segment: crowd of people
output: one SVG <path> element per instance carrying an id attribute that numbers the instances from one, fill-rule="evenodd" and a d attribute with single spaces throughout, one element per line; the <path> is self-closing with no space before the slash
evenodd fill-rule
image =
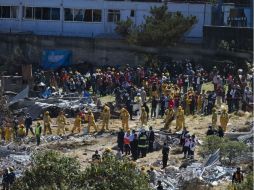
<path id="1" fill-rule="evenodd" d="M 123 69 L 114 68 L 96 69 L 95 72 L 88 72 L 85 74 L 79 71 L 74 71 L 65 69 L 55 72 L 35 71 L 34 78 L 35 87 L 41 90 L 40 96 L 45 98 L 44 93 L 46 89 L 52 92 L 62 91 L 62 93 L 77 93 L 82 96 L 85 92 L 100 96 L 111 95 L 115 95 L 115 101 L 120 113 L 119 118 L 122 123 L 121 128 L 117 135 L 118 155 L 130 156 L 134 161 L 140 158 L 146 157 L 147 153 L 153 152 L 155 136 L 152 126 L 147 132 L 144 129 L 150 119 L 160 118 L 164 118 L 164 130 L 168 132 L 172 131 L 171 121 L 176 120 L 175 131 L 183 131 L 179 136 L 181 145 L 183 150 L 184 158 L 194 159 L 194 154 L 197 141 L 197 136 L 190 134 L 185 125 L 185 117 L 189 115 L 211 115 L 211 123 L 206 135 L 216 135 L 223 137 L 229 121 L 229 113 L 240 110 L 246 110 L 248 105 L 252 100 L 253 90 L 252 86 L 253 72 L 251 76 L 244 74 L 240 68 L 236 74 L 228 73 L 227 76 L 221 74 L 215 66 L 210 72 L 205 70 L 199 65 L 194 64 L 189 60 L 185 60 L 171 66 L 157 67 L 131 67 L 128 65 Z M 30 134 L 36 137 L 36 145 L 40 145 L 41 135 L 52 134 L 52 121 L 50 111 L 45 111 L 42 122 L 38 122 L 33 127 L 33 121 L 29 113 L 21 120 L 16 117 L 5 119 L 1 128 L 1 139 L 7 143 L 13 140 L 21 141 Z M 109 123 L 111 116 L 111 111 L 109 106 L 105 103 L 101 113 L 102 127 L 99 127 L 91 110 L 84 113 L 81 109 L 77 114 L 70 133 L 83 132 L 82 124 L 87 123 L 87 133 L 102 131 L 103 132 L 111 130 Z M 65 129 L 68 122 L 64 112 L 60 111 L 56 121 L 58 135 L 66 135 Z M 162 149 L 162 158 L 163 164 L 162 168 L 166 168 L 170 149 L 166 142 Z M 137 131 L 129 128 L 129 120 L 139 120 L 142 131 Z M 206 82 L 212 82 L 213 86 L 213 90 L 207 90 L 201 87 Z M 101 159 L 97 151 L 92 159 L 97 160 Z M 220 114 L 218 125 L 218 113 Z M 161 186 L 160 181 L 157 186 Z"/>

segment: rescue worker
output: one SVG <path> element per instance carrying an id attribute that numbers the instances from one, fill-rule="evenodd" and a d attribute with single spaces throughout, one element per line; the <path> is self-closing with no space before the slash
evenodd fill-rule
<path id="1" fill-rule="evenodd" d="M 203 95 L 199 94 L 197 96 L 197 114 L 200 114 L 202 110 L 202 96 Z"/>
<path id="2" fill-rule="evenodd" d="M 77 128 L 79 134 L 81 130 L 81 122 L 82 120 L 80 114 L 77 114 L 76 119 L 75 117 L 74 125 L 71 132 L 74 133 L 74 132 Z"/>
<path id="3" fill-rule="evenodd" d="M 175 114 L 172 106 L 170 106 L 166 114 L 165 122 L 164 129 L 167 130 L 169 129 L 170 125 L 174 118 L 174 114 Z"/>
<path id="4" fill-rule="evenodd" d="M 229 120 L 229 118 L 226 108 L 224 108 L 226 107 L 222 108 L 222 112 L 220 118 L 220 122 L 221 126 L 224 131 L 224 133 L 227 129 L 227 125 Z"/>
<path id="5" fill-rule="evenodd" d="M 49 114 L 49 111 L 46 111 L 43 118 L 44 126 L 44 130 L 43 135 L 45 136 L 47 132 L 48 129 L 50 135 L 51 134 L 52 134 L 51 126 L 50 125 L 52 122 L 51 118 Z"/>
<path id="6" fill-rule="evenodd" d="M 18 132 L 18 137 L 20 138 L 24 138 L 26 134 L 26 132 L 24 128 L 24 126 L 22 123 L 19 127 Z"/>
<path id="7" fill-rule="evenodd" d="M 141 158 L 146 157 L 146 155 L 148 147 L 148 138 L 144 130 L 143 130 L 139 136 L 138 140 L 138 144 L 139 154 L 139 156 L 141 152 Z"/>
<path id="8" fill-rule="evenodd" d="M 91 110 L 89 110 L 88 113 L 88 133 L 90 133 L 90 128 L 93 127 L 96 133 L 98 130 L 97 129 L 97 125 L 96 127 L 94 116 Z"/>
<path id="9" fill-rule="evenodd" d="M 120 117 L 122 121 L 122 127 L 126 132 L 129 128 L 129 124 L 128 123 L 130 116 L 129 112 L 124 108 L 121 109 Z"/>
<path id="10" fill-rule="evenodd" d="M 42 131 L 42 127 L 40 123 L 41 122 L 37 122 L 37 124 L 35 129 L 36 141 L 38 147 L 40 144 L 40 139 Z"/>
<path id="11" fill-rule="evenodd" d="M 57 119 L 57 123 L 58 127 L 57 130 L 57 134 L 60 135 L 65 134 L 65 128 L 66 122 L 66 118 L 63 111 L 61 111 L 58 116 Z M 61 130 L 62 132 L 62 133 L 60 133 Z"/>
<path id="12" fill-rule="evenodd" d="M 240 167 L 238 167 L 236 172 L 233 173 L 232 179 L 232 183 L 242 183 L 243 181 L 243 175 L 241 171 Z"/>
<path id="13" fill-rule="evenodd" d="M 176 130 L 179 131 L 185 126 L 185 122 L 184 111 L 181 106 L 179 106 L 176 114 Z"/>
<path id="14" fill-rule="evenodd" d="M 141 112 L 140 120 L 141 122 L 141 126 L 146 125 L 147 125 L 147 117 L 148 119 L 147 113 L 144 107 L 142 107 Z"/>
<path id="15" fill-rule="evenodd" d="M 215 128 L 217 124 L 217 114 L 215 106 L 212 110 L 212 127 Z"/>
<path id="16" fill-rule="evenodd" d="M 162 169 L 166 168 L 167 166 L 168 159 L 169 153 L 170 148 L 168 147 L 166 143 L 164 143 L 162 151 L 163 158 L 162 159 L 163 165 Z"/>
<path id="17" fill-rule="evenodd" d="M 5 134 L 5 140 L 6 142 L 10 142 L 11 141 L 12 129 L 10 125 L 10 123 L 6 123 L 5 130 L 4 128 Z"/>
<path id="18" fill-rule="evenodd" d="M 102 131 L 104 131 L 105 130 L 105 126 L 107 131 L 108 130 L 110 129 L 108 127 L 111 114 L 110 113 L 110 108 L 106 105 L 105 105 L 102 114 L 101 112 L 102 123 L 103 121 L 102 126 Z"/>

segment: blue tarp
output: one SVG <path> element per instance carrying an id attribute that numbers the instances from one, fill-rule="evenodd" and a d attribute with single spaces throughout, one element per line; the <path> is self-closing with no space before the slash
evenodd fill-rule
<path id="1" fill-rule="evenodd" d="M 42 59 L 42 63 L 41 65 L 43 69 L 48 70 L 53 70 L 58 69 L 58 68 L 67 66 L 71 65 L 71 58 L 72 54 L 71 51 L 67 50 L 44 50 L 43 52 Z"/>

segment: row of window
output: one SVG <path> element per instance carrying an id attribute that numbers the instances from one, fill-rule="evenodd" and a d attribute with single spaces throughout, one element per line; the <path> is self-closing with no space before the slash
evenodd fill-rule
<path id="1" fill-rule="evenodd" d="M 0 18 L 17 18 L 18 16 L 18 7 L 14 6 L 0 6 Z"/>
<path id="2" fill-rule="evenodd" d="M 74 21 L 95 22 L 101 22 L 102 20 L 102 10 L 96 9 L 78 9 L 64 8 L 64 20 L 67 21 Z M 23 7 L 23 17 L 24 19 L 45 20 L 60 20 L 60 8 L 56 8 L 36 7 Z M 0 6 L 0 18 L 18 18 L 18 7 L 16 6 Z M 108 9 L 108 14 L 107 21 L 110 22 L 117 22 L 119 21 L 121 17 L 120 10 L 116 10 L 110 9 L 109 11 Z M 135 14 L 134 10 L 131 10 L 130 17 L 134 17 L 136 15 Z"/>

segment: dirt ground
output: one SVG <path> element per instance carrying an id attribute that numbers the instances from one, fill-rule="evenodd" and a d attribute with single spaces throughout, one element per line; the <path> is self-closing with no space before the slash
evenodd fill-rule
<path id="1" fill-rule="evenodd" d="M 110 119 L 110 131 L 98 136 L 91 144 L 87 145 L 77 146 L 73 146 L 63 149 L 58 149 L 64 154 L 68 156 L 75 157 L 80 161 L 82 168 L 84 168 L 89 165 L 92 155 L 97 150 L 101 153 L 107 148 L 111 148 L 116 146 L 116 141 L 117 137 L 116 133 L 121 125 L 121 121 L 118 119 Z M 192 116 L 186 116 L 186 126 L 190 133 L 196 135 L 201 141 L 204 139 L 208 126 L 211 122 L 211 116 L 205 116 L 196 115 Z M 231 114 L 229 123 L 229 130 L 238 130 L 246 127 L 245 122 L 252 119 L 252 115 L 245 113 L 245 115 L 241 117 Z M 139 167 L 144 166 L 148 168 L 155 162 L 161 161 L 162 157 L 161 151 L 157 151 L 148 154 L 147 157 L 137 160 L 136 162 Z M 169 165 L 178 167 L 184 162 L 183 154 L 177 154 L 174 152 L 179 152 L 180 147 L 172 147 L 169 160 Z M 149 119 L 148 126 L 152 126 L 156 130 L 162 129 L 164 125 L 162 117 L 157 119 Z M 135 121 L 130 121 L 129 124 L 131 129 L 136 129 L 140 124 L 139 119 L 134 117 Z M 66 126 L 67 130 L 67 134 L 70 134 L 73 124 L 74 118 L 68 118 L 68 123 L 71 123 Z M 46 146 L 50 149 L 57 149 L 58 145 L 53 146 L 56 143 L 48 143 L 41 146 Z M 215 190 L 224 190 L 227 185 L 227 183 L 223 184 L 220 184 L 213 189 Z M 101 99 L 102 103 L 113 101 L 113 97 L 105 97 Z M 171 125 L 172 132 L 175 132 L 175 121 L 173 121 Z M 203 160 L 195 153 L 195 160 Z M 97 125 L 100 130 L 101 128 L 101 121 L 97 121 Z M 53 134 L 56 134 L 56 126 L 53 126 Z M 161 168 L 157 166 L 155 167 L 158 171 Z M 55 123 L 55 118 L 53 118 L 53 123 Z M 197 152 L 199 151 L 199 147 L 197 147 Z M 85 127 L 88 124 L 84 124 Z"/>

